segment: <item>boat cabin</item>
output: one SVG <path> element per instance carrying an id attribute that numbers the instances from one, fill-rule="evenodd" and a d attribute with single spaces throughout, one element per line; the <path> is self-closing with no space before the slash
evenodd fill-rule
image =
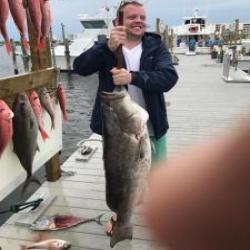
<path id="1" fill-rule="evenodd" d="M 177 47 L 191 46 L 192 47 L 196 46 L 197 47 L 209 47 L 211 41 L 211 37 L 215 36 L 214 35 L 215 27 L 212 25 L 207 25 L 207 17 L 198 14 L 198 10 L 195 10 L 193 16 L 186 17 L 182 18 L 184 19 L 183 24 L 174 28 L 174 32 L 176 37 L 176 41 Z"/>

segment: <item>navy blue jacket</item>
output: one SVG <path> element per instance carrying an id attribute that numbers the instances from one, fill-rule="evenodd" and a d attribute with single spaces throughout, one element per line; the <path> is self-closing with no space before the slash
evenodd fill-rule
<path id="1" fill-rule="evenodd" d="M 166 109 L 163 92 L 169 91 L 176 83 L 178 79 L 178 76 L 172 63 L 171 56 L 166 47 L 162 42 L 159 35 L 146 32 L 142 40 L 142 49 L 143 49 L 140 62 L 140 72 L 132 72 L 132 84 L 142 89 L 145 100 L 150 121 L 151 121 L 156 139 L 158 139 L 166 133 L 168 128 L 167 114 Z M 112 92 L 115 86 L 114 86 L 110 70 L 114 67 L 116 62 L 114 54 L 108 47 L 106 42 L 97 42 L 88 50 L 75 59 L 73 64 L 74 72 L 84 76 L 99 72 L 99 80 L 98 93 L 96 98 L 90 126 L 93 132 L 100 134 L 102 134 L 101 109 L 99 93 L 102 91 Z M 126 65 L 124 61 L 124 69 Z"/>

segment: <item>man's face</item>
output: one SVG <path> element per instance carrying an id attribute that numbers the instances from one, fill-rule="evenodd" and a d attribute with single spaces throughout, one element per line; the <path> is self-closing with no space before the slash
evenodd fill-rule
<path id="1" fill-rule="evenodd" d="M 123 12 L 124 20 L 124 24 L 123 24 L 127 29 L 128 36 L 136 38 L 141 38 L 145 32 L 146 28 L 146 15 L 144 7 L 140 6 L 132 5 L 128 5 L 124 7 Z"/>

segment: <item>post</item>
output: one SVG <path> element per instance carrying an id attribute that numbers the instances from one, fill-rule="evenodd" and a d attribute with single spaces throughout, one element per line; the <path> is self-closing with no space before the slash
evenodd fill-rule
<path id="1" fill-rule="evenodd" d="M 63 41 L 65 48 L 65 55 L 66 65 L 66 69 L 69 71 L 71 71 L 70 54 L 69 45 L 69 42 L 65 35 L 65 25 L 62 23 L 61 22 L 62 32 Z"/>
<path id="2" fill-rule="evenodd" d="M 54 44 L 53 35 L 52 28 L 50 28 L 50 39 L 51 43 L 50 47 L 51 46 L 52 59 L 52 63 L 55 67 L 56 65 L 55 50 L 54 48 L 55 48 Z"/>
<path id="3" fill-rule="evenodd" d="M 14 72 L 15 75 L 19 74 L 17 63 L 17 58 L 16 49 L 15 42 L 12 38 L 10 41 L 11 42 L 12 54 L 12 60 L 13 64 Z"/>
<path id="4" fill-rule="evenodd" d="M 48 37 L 46 40 L 46 44 L 45 48 L 41 49 L 37 49 L 37 43 L 36 32 L 34 29 L 27 12 L 27 5 L 29 0 L 23 0 L 23 4 L 26 9 L 27 19 L 27 23 L 29 34 L 29 38 L 31 53 L 32 71 L 34 71 L 48 68 L 52 66 L 51 59 L 51 54 L 49 45 L 49 41 Z M 47 178 L 50 181 L 56 181 L 61 175 L 60 165 L 59 158 L 59 153 L 58 153 L 52 157 L 46 164 L 46 168 Z M 56 84 L 55 86 L 52 87 L 56 87 Z"/>
<path id="5" fill-rule="evenodd" d="M 30 58 L 29 54 L 27 54 L 26 50 L 23 45 L 21 45 L 22 53 L 22 57 L 21 55 L 23 63 L 24 71 L 27 72 L 29 71 L 29 62 Z"/>
<path id="6" fill-rule="evenodd" d="M 163 32 L 163 37 L 162 38 L 164 43 L 169 47 L 168 40 L 168 26 L 166 25 Z"/>
<path id="7" fill-rule="evenodd" d="M 174 31 L 175 30 L 171 29 L 170 40 L 170 48 L 172 53 L 173 53 L 174 43 Z"/>
<path id="8" fill-rule="evenodd" d="M 156 21 L 156 33 L 160 35 L 161 35 L 160 30 L 160 18 L 157 18 Z"/>

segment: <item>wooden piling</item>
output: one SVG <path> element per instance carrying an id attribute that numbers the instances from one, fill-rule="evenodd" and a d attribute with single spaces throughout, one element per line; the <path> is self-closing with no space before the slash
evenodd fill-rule
<path id="1" fill-rule="evenodd" d="M 26 50 L 22 44 L 21 46 L 22 54 L 22 58 L 24 70 L 25 72 L 29 72 L 30 70 L 29 63 L 30 57 L 29 55 L 26 51 Z"/>
<path id="2" fill-rule="evenodd" d="M 17 58 L 16 49 L 15 42 L 12 38 L 10 41 L 11 42 L 12 54 L 12 60 L 14 73 L 15 75 L 19 74 L 19 72 L 17 64 Z"/>
<path id="3" fill-rule="evenodd" d="M 71 70 L 70 55 L 69 45 L 69 41 L 66 37 L 65 32 L 65 25 L 62 23 L 61 22 L 62 32 L 63 41 L 65 48 L 65 52 L 64 52 L 65 54 L 66 66 L 67 64 L 66 68 L 69 73 L 72 69 Z"/>
<path id="4" fill-rule="evenodd" d="M 156 33 L 160 35 L 161 35 L 160 30 L 160 18 L 156 18 Z"/>

